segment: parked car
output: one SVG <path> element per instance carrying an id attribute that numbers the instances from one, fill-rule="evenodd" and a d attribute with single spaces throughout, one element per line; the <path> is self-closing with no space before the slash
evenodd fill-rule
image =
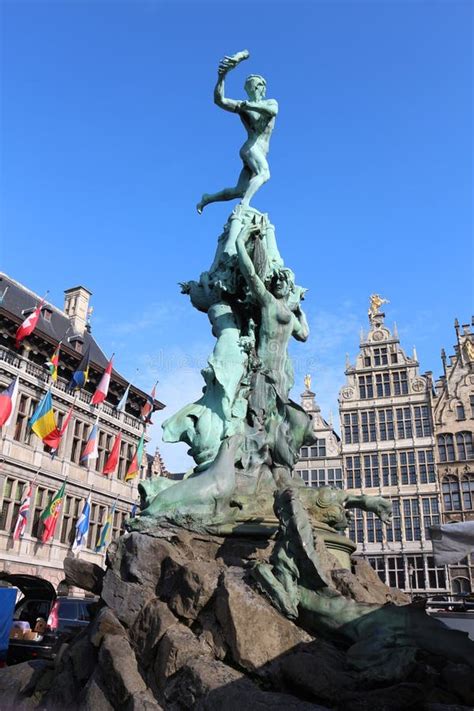
<path id="1" fill-rule="evenodd" d="M 13 664 L 32 659 L 54 659 L 60 647 L 71 640 L 81 629 L 89 624 L 97 609 L 97 598 L 88 597 L 58 596 L 52 584 L 43 578 L 24 574 L 10 574 L 0 572 L 0 584 L 8 584 L 18 589 L 22 596 L 16 604 L 12 623 L 32 631 L 36 628 L 40 630 L 36 640 L 22 637 L 10 639 L 7 655 L 7 664 Z"/>

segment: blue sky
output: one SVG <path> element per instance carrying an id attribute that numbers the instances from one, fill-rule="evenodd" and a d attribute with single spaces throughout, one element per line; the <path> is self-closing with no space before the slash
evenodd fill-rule
<path id="1" fill-rule="evenodd" d="M 268 96 L 279 100 L 280 109 L 270 151 L 271 181 L 256 195 L 253 205 L 269 214 L 276 228 L 281 253 L 308 292 L 305 304 L 312 330 L 308 344 L 292 346 L 299 394 L 305 372 L 310 371 L 324 413 L 332 409 L 337 421 L 337 393 L 344 380 L 345 353 L 357 354 L 360 326 L 366 326 L 368 294 L 378 291 L 392 302 L 386 308 L 388 325 L 397 320 L 404 347 L 416 345 L 422 369 L 440 373 L 439 348 L 452 349 L 454 316 L 467 323 L 473 308 L 472 273 L 472 3 L 456 1 L 340 2 L 166 2 L 144 1 L 35 2 L 3 0 L 1 10 L 1 269 L 41 294 L 49 289 L 52 302 L 61 306 L 64 289 L 80 283 L 93 291 L 93 331 L 106 353 L 116 351 L 116 368 L 147 390 L 159 378 L 158 395 L 167 405 L 167 415 L 200 395 L 200 371 L 213 344 L 207 321 L 180 293 L 176 282 L 196 277 L 210 265 L 221 229 L 234 203 L 211 205 L 200 218 L 193 207 L 202 194 L 234 183 L 240 169 L 238 151 L 245 137 L 237 116 L 220 111 L 211 101 L 217 64 L 222 56 L 248 47 L 252 57 L 228 77 L 228 95 L 242 99 L 246 73 L 262 73 L 268 80 Z M 166 465 L 175 470 L 186 466 L 185 445 L 163 446 Z M 160 441 L 159 427 L 154 426 L 153 443 Z"/>

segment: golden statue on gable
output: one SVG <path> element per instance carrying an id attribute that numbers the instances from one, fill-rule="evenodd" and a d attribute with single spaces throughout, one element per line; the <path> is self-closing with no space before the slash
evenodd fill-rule
<path id="1" fill-rule="evenodd" d="M 311 389 L 311 382 L 312 380 L 311 375 L 307 374 L 306 374 L 304 378 L 304 384 L 306 388 L 306 390 L 310 391 Z"/>
<path id="2" fill-rule="evenodd" d="M 378 294 L 372 294 L 370 297 L 370 301 L 368 313 L 369 318 L 373 317 L 380 314 L 379 310 L 381 305 L 385 303 L 390 303 L 388 300 L 382 297 Z"/>

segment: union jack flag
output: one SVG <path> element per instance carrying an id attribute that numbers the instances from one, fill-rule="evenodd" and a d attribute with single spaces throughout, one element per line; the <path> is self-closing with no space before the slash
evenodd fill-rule
<path id="1" fill-rule="evenodd" d="M 20 539 L 23 535 L 26 528 L 29 514 L 32 490 L 32 484 L 26 483 L 23 496 L 20 506 L 13 534 L 13 539 L 16 540 Z"/>

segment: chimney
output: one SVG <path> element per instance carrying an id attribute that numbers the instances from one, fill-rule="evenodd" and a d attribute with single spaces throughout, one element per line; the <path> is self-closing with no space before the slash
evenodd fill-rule
<path id="1" fill-rule="evenodd" d="M 83 286 L 78 286 L 65 290 L 65 295 L 64 312 L 68 317 L 74 332 L 82 335 L 86 329 L 89 300 L 92 293 Z"/>

